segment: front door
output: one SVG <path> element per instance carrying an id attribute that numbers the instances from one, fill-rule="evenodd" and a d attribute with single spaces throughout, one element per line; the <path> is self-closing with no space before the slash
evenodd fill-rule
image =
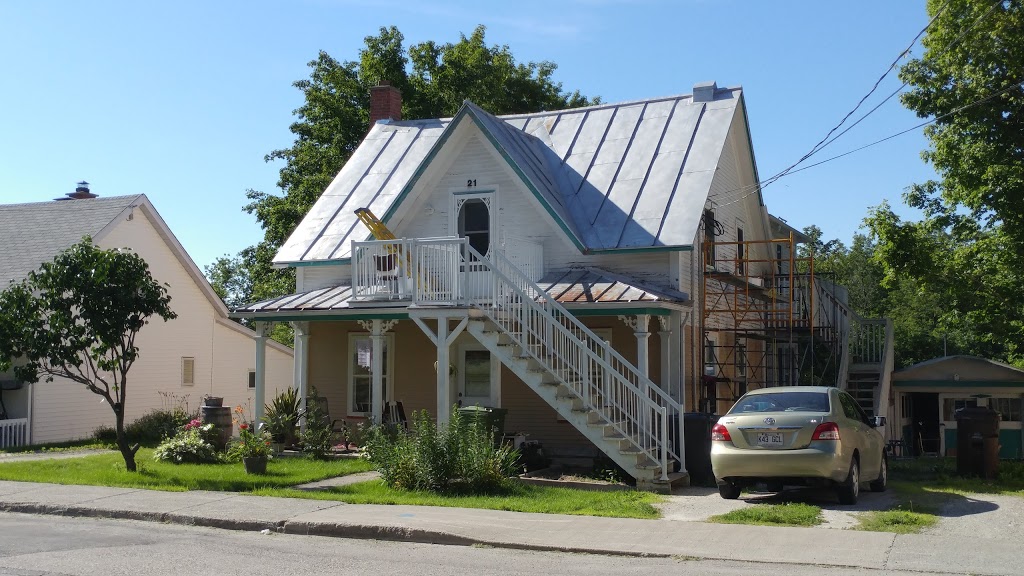
<path id="1" fill-rule="evenodd" d="M 912 411 L 913 444 L 915 457 L 924 453 L 933 454 L 939 454 L 941 450 L 941 433 L 939 409 L 939 397 L 937 393 L 911 393 Z"/>
<path id="2" fill-rule="evenodd" d="M 466 297 L 478 300 L 488 298 L 493 292 L 492 280 L 487 265 L 480 262 L 476 254 L 486 259 L 490 257 L 493 250 L 497 249 L 497 214 L 496 197 L 492 191 L 481 191 L 471 190 L 453 192 L 450 228 L 461 238 L 466 238 L 473 252 L 468 251 L 464 258 L 465 284 L 464 289 Z"/>

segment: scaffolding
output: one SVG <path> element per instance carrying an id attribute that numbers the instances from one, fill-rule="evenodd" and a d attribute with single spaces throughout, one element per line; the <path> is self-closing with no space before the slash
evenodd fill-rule
<path id="1" fill-rule="evenodd" d="M 747 390 L 765 387 L 802 384 L 837 385 L 841 349 L 838 310 L 834 284 L 816 281 L 813 257 L 798 257 L 796 237 L 791 232 L 788 237 L 759 240 L 714 241 L 704 241 L 700 255 L 702 294 L 703 369 L 700 388 L 693 397 L 700 399 L 698 410 L 713 412 L 726 409 Z"/>

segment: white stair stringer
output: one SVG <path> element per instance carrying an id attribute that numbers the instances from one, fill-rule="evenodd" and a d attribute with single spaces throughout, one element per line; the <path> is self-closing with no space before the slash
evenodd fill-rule
<path id="1" fill-rule="evenodd" d="M 477 318 L 470 320 L 466 329 L 486 348 L 559 414 L 561 418 L 573 425 L 576 429 L 618 465 L 636 479 L 638 488 L 661 482 L 661 465 L 641 450 L 612 424 L 614 410 L 610 408 L 588 408 L 583 400 L 562 382 L 573 375 L 559 376 L 542 367 L 538 361 L 531 356 L 525 354 L 519 345 L 511 344 L 507 335 L 503 334 L 492 321 Z"/>
<path id="2" fill-rule="evenodd" d="M 463 266 L 475 272 L 465 276 L 465 292 L 474 295 L 468 302 L 477 313 L 471 332 L 563 417 L 637 480 L 638 486 L 645 487 L 655 476 L 660 483 L 671 482 L 669 471 L 674 461 L 683 462 L 682 406 L 541 288 L 497 249 L 486 258 L 467 245 Z M 678 431 L 669 429 L 669 422 L 678 424 Z"/>

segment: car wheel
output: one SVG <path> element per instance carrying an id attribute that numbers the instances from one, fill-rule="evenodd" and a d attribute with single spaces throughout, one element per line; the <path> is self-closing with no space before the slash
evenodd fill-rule
<path id="1" fill-rule="evenodd" d="M 846 479 L 837 489 L 837 493 L 840 504 L 847 505 L 854 505 L 858 502 L 860 478 L 858 461 L 855 458 L 851 463 L 850 470 Z"/>
<path id="2" fill-rule="evenodd" d="M 879 474 L 878 478 L 870 483 L 870 489 L 874 492 L 884 492 L 887 487 L 887 478 L 888 474 L 887 467 L 887 458 L 884 453 L 882 457 Z"/>
<path id="3" fill-rule="evenodd" d="M 738 498 L 741 492 L 741 488 L 737 485 L 730 482 L 718 483 L 718 487 L 720 495 L 723 499 L 734 500 Z"/>

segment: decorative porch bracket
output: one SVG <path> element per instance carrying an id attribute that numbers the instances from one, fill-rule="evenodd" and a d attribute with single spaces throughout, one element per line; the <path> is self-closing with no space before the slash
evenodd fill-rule
<path id="1" fill-rule="evenodd" d="M 449 331 L 449 319 L 453 316 L 443 315 L 436 318 L 437 322 L 437 329 L 436 334 L 424 321 L 422 317 L 412 316 L 413 320 L 435 345 L 437 349 L 437 361 L 436 365 L 437 381 L 437 420 L 438 424 L 448 423 L 451 403 L 450 392 L 449 351 L 451 345 L 468 324 L 468 316 L 461 316 L 461 320 L 453 330 Z"/>

